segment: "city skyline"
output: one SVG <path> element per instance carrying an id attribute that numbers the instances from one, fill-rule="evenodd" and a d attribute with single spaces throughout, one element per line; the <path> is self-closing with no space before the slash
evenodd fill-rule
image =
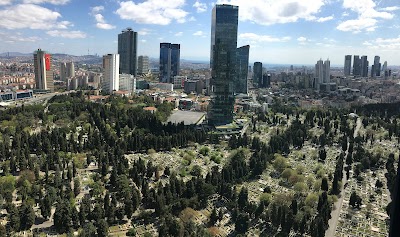
<path id="1" fill-rule="evenodd" d="M 366 55 L 371 58 L 376 55 L 380 55 L 383 61 L 388 61 L 389 65 L 400 65 L 400 59 L 395 55 L 400 51 L 399 16 L 400 9 L 395 0 L 381 1 L 366 0 L 358 1 L 343 0 L 281 1 L 256 1 L 248 2 L 240 0 L 196 1 L 175 0 L 163 1 L 155 0 L 114 2 L 110 1 L 42 0 L 0 0 L 0 11 L 5 17 L 0 20 L 0 40 L 5 43 L 0 46 L 0 52 L 14 52 L 31 53 L 35 48 L 45 47 L 47 51 L 54 53 L 64 53 L 76 55 L 117 53 L 117 35 L 120 31 L 129 27 L 138 32 L 138 55 L 146 55 L 157 59 L 159 51 L 159 42 L 175 42 L 181 44 L 181 58 L 186 59 L 208 61 L 210 57 L 210 29 L 211 11 L 213 4 L 227 3 L 239 6 L 241 10 L 239 16 L 238 45 L 250 45 L 250 62 L 260 61 L 266 64 L 280 64 L 313 65 L 316 58 L 330 58 L 332 65 L 343 65 L 343 55 Z M 259 9 L 263 9 L 262 15 Z"/>

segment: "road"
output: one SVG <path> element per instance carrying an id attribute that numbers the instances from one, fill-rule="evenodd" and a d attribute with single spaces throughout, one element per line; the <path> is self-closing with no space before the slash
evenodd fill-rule
<path id="1" fill-rule="evenodd" d="M 331 214 L 331 218 L 328 223 L 329 227 L 326 231 L 325 236 L 326 237 L 334 237 L 337 226 L 339 219 L 340 212 L 342 208 L 344 198 L 344 194 L 343 189 L 344 185 L 347 181 L 347 179 L 346 175 L 343 175 L 342 181 L 341 194 L 340 198 L 338 200 L 334 205 L 334 209 Z M 358 136 L 359 131 L 362 125 L 362 119 L 358 117 L 355 130 L 353 136 L 354 138 Z M 345 174 L 345 166 L 344 164 L 343 170 L 343 174 Z M 345 157 L 347 157 L 348 151 L 347 149 Z M 349 143 L 348 146 L 349 148 Z"/>

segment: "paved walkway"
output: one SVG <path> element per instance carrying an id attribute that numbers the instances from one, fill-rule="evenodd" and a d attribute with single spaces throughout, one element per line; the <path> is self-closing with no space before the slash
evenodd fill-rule
<path id="1" fill-rule="evenodd" d="M 347 178 L 345 174 L 345 169 L 344 169 L 346 165 L 344 165 L 343 170 L 343 174 L 341 192 L 341 196 L 338 200 L 334 205 L 334 209 L 331 214 L 331 218 L 328 223 L 329 227 L 325 233 L 325 237 L 334 237 L 338 222 L 339 218 L 340 212 L 342 208 L 344 196 L 343 188 L 346 182 L 347 182 Z M 360 117 L 359 119 L 358 117 L 355 130 L 353 136 L 354 138 L 358 136 L 358 133 L 362 125 L 362 121 Z M 347 157 L 348 151 L 347 149 L 346 153 L 345 158 Z"/>

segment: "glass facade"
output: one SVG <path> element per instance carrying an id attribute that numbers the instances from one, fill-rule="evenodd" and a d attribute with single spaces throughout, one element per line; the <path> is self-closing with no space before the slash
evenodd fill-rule
<path id="1" fill-rule="evenodd" d="M 137 32 L 135 32 L 130 28 L 125 29 L 127 30 L 121 31 L 123 32 L 118 35 L 118 53 L 120 56 L 120 64 L 119 69 L 120 73 L 130 74 L 136 76 L 137 74 Z"/>
<path id="2" fill-rule="evenodd" d="M 361 76 L 361 61 L 359 55 L 354 55 L 353 66 L 353 76 Z"/>
<path id="3" fill-rule="evenodd" d="M 262 63 L 260 62 L 255 62 L 253 68 L 253 82 L 258 84 L 259 87 L 262 87 L 263 81 L 262 83 L 263 78 L 263 74 Z"/>
<path id="4" fill-rule="evenodd" d="M 344 71 L 344 75 L 346 76 L 350 76 L 351 72 L 351 60 L 352 56 L 350 55 L 345 55 Z"/>
<path id="5" fill-rule="evenodd" d="M 162 43 L 160 43 L 160 61 L 159 68 L 160 66 L 159 78 L 160 82 L 167 83 L 173 83 L 173 77 L 179 75 L 180 65 L 180 44 Z"/>
<path id="6" fill-rule="evenodd" d="M 211 48 L 211 59 L 212 77 L 210 82 L 211 90 L 211 101 L 208 116 L 209 125 L 222 125 L 232 123 L 233 119 L 234 101 L 234 81 L 237 76 L 236 71 L 238 19 L 238 6 L 224 5 L 216 5 L 213 10 L 212 15 Z"/>
<path id="7" fill-rule="evenodd" d="M 247 94 L 248 92 L 247 80 L 249 67 L 249 53 L 250 47 L 251 46 L 247 45 L 241 47 L 237 49 L 237 60 L 236 64 L 237 72 L 237 77 L 235 81 L 235 93 L 240 93 Z"/>

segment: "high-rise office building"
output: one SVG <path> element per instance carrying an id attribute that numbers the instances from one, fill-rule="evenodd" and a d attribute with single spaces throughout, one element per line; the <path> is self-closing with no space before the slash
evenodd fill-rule
<path id="1" fill-rule="evenodd" d="M 324 79 L 323 80 L 324 74 L 324 64 L 322 59 L 321 59 L 316 63 L 315 68 L 315 74 L 314 76 L 315 80 L 314 84 L 314 88 L 319 91 L 320 89 L 320 84 L 323 83 Z"/>
<path id="2" fill-rule="evenodd" d="M 359 55 L 354 55 L 353 70 L 353 76 L 361 76 L 361 61 Z"/>
<path id="3" fill-rule="evenodd" d="M 385 77 L 386 80 L 387 76 L 387 61 L 385 61 L 382 67 L 381 74 L 382 75 Z"/>
<path id="4" fill-rule="evenodd" d="M 70 78 L 75 76 L 74 63 L 72 62 L 64 62 L 60 63 L 60 80 L 63 81 L 67 81 L 67 78 Z"/>
<path id="5" fill-rule="evenodd" d="M 361 76 L 364 77 L 368 77 L 368 71 L 369 63 L 367 59 L 367 56 L 362 56 L 361 59 Z"/>
<path id="6" fill-rule="evenodd" d="M 106 93 L 112 94 L 114 90 L 115 91 L 119 91 L 119 64 L 120 58 L 119 54 L 108 54 L 103 56 L 103 67 L 104 71 L 103 76 L 102 87 L 103 91 L 108 92 Z"/>
<path id="7" fill-rule="evenodd" d="M 237 56 L 236 54 L 237 59 L 236 63 L 237 73 L 237 78 L 236 78 L 234 86 L 235 93 L 241 93 L 246 94 L 248 93 L 247 80 L 248 75 L 249 55 L 249 51 L 250 47 L 251 46 L 247 45 L 241 47 L 237 49 Z"/>
<path id="8" fill-rule="evenodd" d="M 323 67 L 323 83 L 330 83 L 330 60 L 328 59 L 324 62 Z"/>
<path id="9" fill-rule="evenodd" d="M 136 76 L 137 74 L 137 32 L 134 32 L 131 28 L 127 28 L 127 29 L 122 31 L 118 36 L 118 53 L 120 56 L 120 62 L 119 69 L 121 73 L 130 74 Z"/>
<path id="10" fill-rule="evenodd" d="M 344 70 L 344 76 L 350 76 L 351 72 L 351 61 L 352 55 L 345 55 Z"/>
<path id="11" fill-rule="evenodd" d="M 173 79 L 174 77 L 179 75 L 180 67 L 180 44 L 162 43 L 160 43 L 160 51 L 159 78 L 160 82 L 169 83 L 173 83 Z"/>
<path id="12" fill-rule="evenodd" d="M 147 56 L 139 56 L 138 59 L 138 73 L 139 75 L 148 73 L 149 69 L 149 57 Z"/>
<path id="13" fill-rule="evenodd" d="M 238 6 L 228 5 L 224 4 L 220 6 L 219 4 L 214 6 L 212 13 L 211 38 L 211 59 L 212 75 L 210 83 L 211 87 L 211 101 L 208 113 L 208 122 L 212 125 L 230 124 L 233 120 L 234 100 L 234 82 L 236 75 L 236 60 L 237 44 L 238 22 Z"/>
<path id="14" fill-rule="evenodd" d="M 381 67 L 380 58 L 379 56 L 375 56 L 374 59 L 374 64 L 372 65 L 371 72 L 371 77 L 379 77 L 381 72 Z"/>
<path id="15" fill-rule="evenodd" d="M 253 82 L 257 83 L 260 86 L 258 87 L 262 87 L 263 81 L 262 83 L 263 73 L 263 67 L 261 62 L 255 62 L 253 66 Z"/>
<path id="16" fill-rule="evenodd" d="M 38 50 L 34 52 L 34 61 L 35 75 L 36 89 L 41 90 L 55 91 L 54 90 L 53 74 L 51 60 L 51 55 L 40 49 L 38 49 Z"/>

